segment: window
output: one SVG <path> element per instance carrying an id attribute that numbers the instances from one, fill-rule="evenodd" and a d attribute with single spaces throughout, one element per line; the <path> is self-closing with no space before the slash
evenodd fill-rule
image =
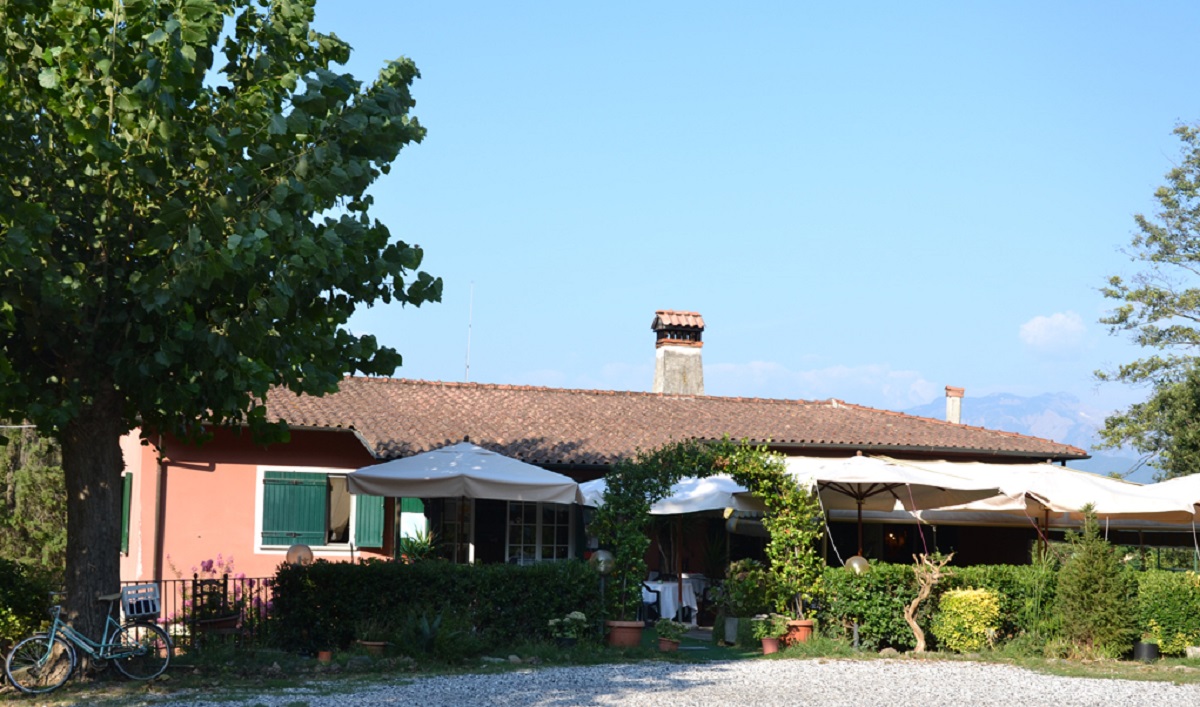
<path id="1" fill-rule="evenodd" d="M 338 546 L 381 547 L 383 543 L 384 498 L 376 496 L 353 496 L 348 492 L 345 475 L 313 472 L 268 470 L 263 472 L 261 546 L 286 546 L 305 544 L 312 546 Z"/>
<path id="2" fill-rule="evenodd" d="M 526 564 L 541 561 L 568 559 L 571 555 L 571 509 L 568 505 L 512 501 L 508 506 L 506 557 L 509 563 Z"/>
<path id="3" fill-rule="evenodd" d="M 129 555 L 129 534 L 132 488 L 132 473 L 125 473 L 122 477 L 122 507 L 121 530 L 121 540 L 120 551 L 122 555 Z"/>

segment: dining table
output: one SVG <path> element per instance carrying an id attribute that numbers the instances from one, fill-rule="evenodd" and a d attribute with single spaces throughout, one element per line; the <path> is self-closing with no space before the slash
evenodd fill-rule
<path id="1" fill-rule="evenodd" d="M 680 583 L 676 581 L 645 581 L 643 589 L 643 601 L 648 602 L 653 602 L 655 598 L 653 592 L 647 590 L 647 588 L 658 592 L 659 609 L 661 617 L 679 620 L 680 609 L 684 607 L 692 609 L 690 619 L 687 623 L 695 625 L 698 607 L 695 591 L 691 582 L 686 581 L 682 582 L 682 602 L 680 602 Z"/>

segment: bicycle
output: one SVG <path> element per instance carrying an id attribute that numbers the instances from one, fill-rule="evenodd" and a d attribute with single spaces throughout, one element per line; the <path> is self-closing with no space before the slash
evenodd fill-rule
<path id="1" fill-rule="evenodd" d="M 31 694 L 48 693 L 62 686 L 71 676 L 77 665 L 77 648 L 96 661 L 110 661 L 127 679 L 150 680 L 162 674 L 168 666 L 173 649 L 169 635 L 163 628 L 147 620 L 159 614 L 157 585 L 138 585 L 124 588 L 119 594 L 99 596 L 96 600 L 109 602 L 103 635 L 99 641 L 92 640 L 61 619 L 61 604 L 50 608 L 52 620 L 49 630 L 29 637 L 16 644 L 10 652 L 4 664 L 4 671 L 10 683 L 23 692 Z M 113 616 L 117 599 L 121 600 L 126 620 L 123 625 Z"/>

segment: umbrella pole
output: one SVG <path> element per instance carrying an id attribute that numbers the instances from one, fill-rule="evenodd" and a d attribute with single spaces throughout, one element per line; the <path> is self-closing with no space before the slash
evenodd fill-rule
<path id="1" fill-rule="evenodd" d="M 863 499 L 857 499 L 857 524 L 858 556 L 863 557 L 863 526 L 862 511 Z"/>
<path id="2" fill-rule="evenodd" d="M 681 514 L 677 520 L 677 528 L 678 534 L 676 546 L 677 595 L 677 607 L 679 607 L 680 617 L 682 619 L 683 579 L 682 565 L 683 553 L 682 549 L 683 539 L 683 520 Z"/>

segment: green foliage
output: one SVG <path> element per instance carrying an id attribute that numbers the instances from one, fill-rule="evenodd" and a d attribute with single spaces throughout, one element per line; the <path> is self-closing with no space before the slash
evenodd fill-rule
<path id="1" fill-rule="evenodd" d="M 857 575 L 842 568 L 826 568 L 824 575 L 825 594 L 817 616 L 825 633 L 844 640 L 849 638 L 852 623 L 857 620 L 860 630 L 860 643 L 871 650 L 889 646 L 906 651 L 914 646 L 914 636 L 902 617 L 905 605 L 915 597 L 917 592 L 911 565 L 872 563 L 869 573 Z M 934 590 L 933 600 L 918 611 L 918 622 L 927 625 L 931 617 L 931 608 L 946 591 L 971 587 L 992 590 L 999 598 L 998 638 L 1005 640 L 1020 640 L 1038 651 L 1046 640 L 1055 634 L 1057 625 L 1053 613 L 1056 584 L 1056 569 L 1052 564 L 1041 563 L 1023 566 L 993 565 L 955 568 Z"/>
<path id="2" fill-rule="evenodd" d="M 98 628 L 99 611 L 87 597 L 118 582 L 120 435 L 136 426 L 190 440 L 205 438 L 213 425 L 245 426 L 260 436 L 283 437 L 286 428 L 268 417 L 262 401 L 271 388 L 318 395 L 334 391 L 345 373 L 391 374 L 401 362 L 399 353 L 345 327 L 357 308 L 394 301 L 415 306 L 440 299 L 441 282 L 418 270 L 424 254 L 370 217 L 372 182 L 389 171 L 402 146 L 422 140 L 425 130 L 409 114 L 417 69 L 407 58 L 389 62 L 369 85 L 335 69 L 350 59 L 347 43 L 313 29 L 314 0 L 117 0 L 99 5 L 62 0 L 5 2 L 0 10 L 0 324 L 0 418 L 29 420 L 61 442 L 68 501 L 68 605 L 88 632 Z"/>
<path id="3" fill-rule="evenodd" d="M 1084 532 L 1069 535 L 1069 553 L 1059 571 L 1055 612 L 1061 623 L 1062 636 L 1071 644 L 1078 655 L 1112 657 L 1123 655 L 1133 643 L 1136 599 L 1136 582 L 1131 572 L 1126 571 L 1112 546 L 1100 536 L 1095 514 L 1089 506 L 1084 508 Z"/>
<path id="4" fill-rule="evenodd" d="M 530 565 L 458 565 L 438 560 L 408 564 L 391 562 L 335 563 L 319 561 L 307 567 L 280 566 L 275 578 L 275 592 L 270 619 L 270 634 L 280 648 L 297 652 L 312 652 L 324 648 L 344 649 L 355 639 L 354 630 L 363 621 L 373 619 L 399 627 L 396 643 L 438 646 L 445 642 L 450 652 L 453 635 L 460 640 L 454 654 L 470 645 L 481 650 L 489 643 L 510 645 L 523 639 L 542 639 L 550 620 L 578 610 L 591 617 L 600 614 L 599 577 L 587 563 L 574 561 Z"/>
<path id="5" fill-rule="evenodd" d="M 869 572 L 859 575 L 840 567 L 827 567 L 823 579 L 824 594 L 817 613 L 818 621 L 828 635 L 845 639 L 851 635 L 853 622 L 858 621 L 860 644 L 869 649 L 891 647 L 901 650 L 911 649 L 915 644 L 914 636 L 903 616 L 905 606 L 916 596 L 917 590 L 911 565 L 872 563 Z"/>
<path id="6" fill-rule="evenodd" d="M 1138 629 L 1143 635 L 1148 634 L 1159 647 L 1162 654 L 1173 655 L 1183 654 L 1187 646 L 1200 645 L 1200 576 L 1193 572 L 1146 571 L 1137 573 L 1138 594 L 1137 611 Z"/>
<path id="7" fill-rule="evenodd" d="M 32 633 L 46 620 L 50 604 L 50 591 L 55 584 L 48 574 L 35 568 L 6 559 L 0 558 L 0 645 L 18 640 Z"/>
<path id="8" fill-rule="evenodd" d="M 760 640 L 767 638 L 780 638 L 787 634 L 789 629 L 787 617 L 776 614 L 771 614 L 765 618 L 752 620 L 752 634 L 755 639 Z"/>
<path id="9" fill-rule="evenodd" d="M 65 563 L 66 533 L 66 512 L 64 478 L 58 449 L 51 440 L 30 429 L 7 432 L 8 443 L 0 449 L 0 557 L 28 564 L 60 577 Z"/>
<path id="10" fill-rule="evenodd" d="M 655 623 L 655 631 L 658 638 L 676 641 L 679 641 L 688 629 L 687 625 L 677 621 L 667 618 L 660 618 Z"/>
<path id="11" fill-rule="evenodd" d="M 1153 457 L 1164 477 L 1193 473 L 1200 461 L 1200 437 L 1190 423 L 1197 411 L 1200 386 L 1195 349 L 1200 342 L 1200 331 L 1193 324 L 1200 315 L 1200 288 L 1195 280 L 1200 259 L 1200 133 L 1194 126 L 1179 126 L 1175 131 L 1183 144 L 1181 161 L 1166 174 L 1166 183 L 1155 191 L 1160 210 L 1152 217 L 1136 214 L 1137 229 L 1127 252 L 1144 269 L 1127 281 L 1114 275 L 1101 292 L 1120 304 L 1102 321 L 1114 333 L 1128 332 L 1136 344 L 1160 352 L 1109 371 L 1096 372 L 1099 379 L 1153 386 L 1150 399 L 1108 419 L 1101 435 L 1105 446 L 1114 447 L 1128 444 Z"/>
<path id="12" fill-rule="evenodd" d="M 703 443 L 692 440 L 668 444 L 648 452 L 639 452 L 634 459 L 620 461 L 606 476 L 605 498 L 592 523 L 601 546 L 613 553 L 615 561 L 606 599 L 611 614 L 628 621 L 641 603 L 641 582 L 647 571 L 644 557 L 650 541 L 647 534 L 650 506 L 667 495 L 672 485 L 681 479 L 725 472 L 764 501 L 768 510 L 762 521 L 771 536 L 767 548 L 776 608 L 802 616 L 804 600 L 811 600 L 819 590 L 821 561 L 817 546 L 823 527 L 819 503 L 813 495 L 798 487 L 786 470 L 782 456 L 744 443 L 736 444 L 726 438 L 717 443 Z"/>
<path id="13" fill-rule="evenodd" d="M 765 550 L 774 576 L 775 610 L 800 618 L 804 618 L 806 604 L 814 601 L 820 594 L 824 564 L 819 549 L 824 527 L 823 513 L 816 494 L 798 486 L 793 476 L 787 473 L 783 455 L 768 452 L 766 448 L 743 444 L 732 448 L 727 445 L 715 469 L 729 474 L 763 501 L 767 510 L 762 521 L 770 536 Z"/>
<path id="14" fill-rule="evenodd" d="M 707 476 L 712 474 L 717 452 L 714 446 L 690 440 L 684 442 L 670 443 L 652 451 L 639 453 L 632 459 L 620 460 L 606 475 L 606 489 L 603 503 L 597 510 L 592 523 L 592 530 L 599 539 L 600 546 L 614 554 L 614 567 L 606 584 L 608 617 L 631 621 L 641 603 L 641 583 L 648 571 L 644 556 L 650 545 L 648 533 L 650 506 L 667 495 L 671 486 L 682 478 Z"/>
<path id="15" fill-rule="evenodd" d="M 401 537 L 397 542 L 396 554 L 402 562 L 409 563 L 437 558 L 439 552 L 438 541 L 434 532 L 430 531 L 419 531 L 413 535 Z"/>
<path id="16" fill-rule="evenodd" d="M 552 619 L 548 623 L 548 628 L 551 636 L 555 638 L 581 638 L 593 628 L 584 613 L 579 611 L 569 612 L 565 617 Z"/>
<path id="17" fill-rule="evenodd" d="M 1056 634 L 1060 627 L 1053 611 L 1057 586 L 1057 564 L 1052 561 L 1037 561 L 1030 565 L 985 565 L 956 568 L 955 573 L 946 579 L 941 587 L 942 592 L 960 588 L 976 587 L 993 591 L 999 598 L 1000 608 L 998 631 L 1000 639 L 1008 641 L 1022 636 L 1024 641 L 1036 644 Z"/>
<path id="18" fill-rule="evenodd" d="M 757 560 L 747 558 L 732 562 L 728 568 L 726 578 L 721 587 L 719 596 L 730 616 L 739 617 L 747 617 L 768 612 L 773 606 L 776 593 L 773 587 L 774 578 L 766 566 Z"/>
<path id="19" fill-rule="evenodd" d="M 1000 624 L 1000 600 L 998 594 L 988 589 L 955 589 L 944 592 L 938 602 L 938 611 L 934 614 L 931 628 L 941 647 L 960 653 L 976 652 L 993 643 Z"/>

